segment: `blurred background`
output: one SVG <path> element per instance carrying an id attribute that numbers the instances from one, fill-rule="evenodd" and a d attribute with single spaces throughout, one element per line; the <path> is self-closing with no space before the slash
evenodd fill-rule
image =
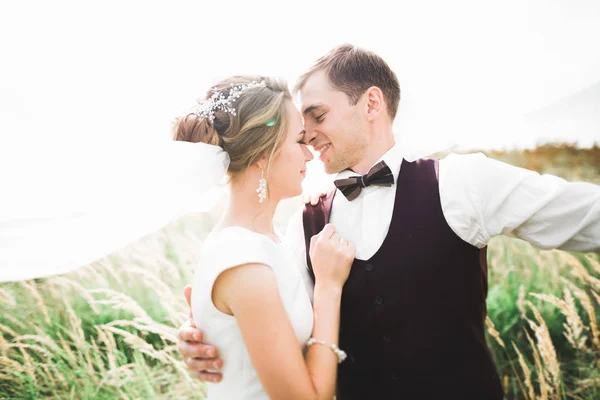
<path id="1" fill-rule="evenodd" d="M 600 184 L 600 3 L 591 0 L 509 1 L 493 3 L 461 0 L 375 3 L 308 0 L 300 2 L 238 1 L 107 2 L 29 1 L 0 3 L 0 222 L 50 197 L 61 199 L 52 178 L 67 173 L 74 187 L 108 168 L 115 150 L 133 154 L 169 141 L 171 120 L 190 109 L 215 80 L 234 74 L 280 75 L 290 83 L 320 56 L 340 43 L 352 43 L 374 51 L 384 58 L 400 78 L 402 97 L 394 131 L 409 159 L 431 155 L 441 157 L 450 152 L 484 151 L 490 157 L 543 173 Z M 176 350 L 176 330 L 188 317 L 182 289 L 193 277 L 196 252 L 224 208 L 224 201 L 209 212 L 189 214 L 109 255 L 71 273 L 55 277 L 0 284 L 0 398 L 113 399 L 203 399 L 205 387 L 188 374 Z M 517 239 L 495 238 L 489 252 L 488 338 L 508 399 L 600 399 L 600 329 L 600 259 L 598 255 L 539 250 Z M 314 193 L 332 182 L 317 160 L 310 165 L 304 189 Z M 301 197 L 282 202 L 275 221 L 284 232 L 290 216 L 302 207 Z M 118 199 L 119 192 L 83 193 L 101 201 Z"/>

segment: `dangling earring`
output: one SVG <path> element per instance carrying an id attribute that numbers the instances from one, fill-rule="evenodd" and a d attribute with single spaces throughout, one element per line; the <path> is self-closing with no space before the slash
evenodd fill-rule
<path id="1" fill-rule="evenodd" d="M 263 203 L 264 201 L 267 197 L 267 182 L 263 175 L 264 171 L 261 167 L 261 177 L 259 180 L 259 187 L 255 190 L 258 194 L 259 199 L 259 203 Z"/>

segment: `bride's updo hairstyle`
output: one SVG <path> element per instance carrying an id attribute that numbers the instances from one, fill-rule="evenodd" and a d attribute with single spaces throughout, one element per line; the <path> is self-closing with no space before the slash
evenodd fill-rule
<path id="1" fill-rule="evenodd" d="M 286 100 L 292 100 L 287 84 L 279 79 L 257 76 L 233 76 L 219 82 L 210 89 L 195 111 L 175 120 L 173 131 L 173 139 L 179 141 L 202 142 L 222 147 L 229 154 L 230 162 L 228 173 L 233 180 L 251 166 L 266 156 L 267 160 L 272 160 L 286 133 L 287 122 L 286 107 Z M 268 165 L 265 174 L 268 176 Z"/>

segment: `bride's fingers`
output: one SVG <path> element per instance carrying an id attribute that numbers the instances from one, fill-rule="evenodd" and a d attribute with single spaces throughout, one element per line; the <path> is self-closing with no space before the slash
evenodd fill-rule
<path id="1" fill-rule="evenodd" d="M 338 245 L 340 242 L 341 237 L 339 235 L 337 232 L 334 232 L 330 238 L 330 239 L 334 245 Z"/>
<path id="2" fill-rule="evenodd" d="M 321 232 L 322 235 L 325 240 L 329 240 L 335 233 L 335 229 L 333 225 L 331 224 L 326 224 L 322 231 Z"/>
<path id="3" fill-rule="evenodd" d="M 353 243 L 349 241 L 347 241 L 346 245 L 344 248 L 345 254 L 346 254 L 348 258 L 353 259 L 355 258 L 356 252 L 355 247 Z"/>
<path id="4" fill-rule="evenodd" d="M 318 234 L 311 237 L 311 239 L 309 249 L 309 253 L 311 256 L 312 258 L 313 250 L 314 248 L 316 243 L 319 238 Z"/>

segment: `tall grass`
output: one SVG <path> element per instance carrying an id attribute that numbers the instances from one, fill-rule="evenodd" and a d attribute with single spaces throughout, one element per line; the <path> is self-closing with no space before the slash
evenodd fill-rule
<path id="1" fill-rule="evenodd" d="M 523 241 L 505 238 L 495 238 L 490 245 L 490 290 L 488 294 L 488 341 L 504 384 L 507 399 L 600 399 L 600 374 L 597 368 L 600 362 L 600 334 L 597 321 L 600 314 L 600 286 L 597 277 L 600 272 L 600 256 L 592 254 L 572 254 L 560 251 L 539 251 Z"/>
<path id="2" fill-rule="evenodd" d="M 187 218 L 143 239 L 117 253 L 75 272 L 63 276 L 0 285 L 0 303 L 3 309 L 0 322 L 0 398 L 111 399 L 174 399 L 203 398 L 204 386 L 189 375 L 177 351 L 177 329 L 187 318 L 188 308 L 182 295 L 182 287 L 192 279 L 194 255 L 202 239 L 189 228 L 196 220 Z"/>
<path id="3" fill-rule="evenodd" d="M 600 311 L 600 255 L 571 253 L 556 250 L 541 251 L 520 240 L 498 237 L 491 240 L 488 257 L 489 265 L 488 322 L 488 341 L 504 384 L 507 399 L 600 399 L 600 332 L 598 326 Z M 488 152 L 488 156 L 522 167 L 560 176 L 570 181 L 585 181 L 600 184 L 600 147 L 596 146 L 589 149 L 578 149 L 571 144 L 546 144 L 533 150 Z"/>
<path id="4" fill-rule="evenodd" d="M 189 375 L 177 351 L 176 330 L 187 317 L 188 310 L 181 291 L 192 279 L 197 249 L 215 221 L 211 215 L 196 215 L 180 220 L 120 251 L 80 270 L 63 276 L 0 285 L 0 398 L 38 399 L 203 399 L 205 386 Z M 489 251 L 488 341 L 505 389 L 506 399 L 600 399 L 600 260 L 599 255 L 537 250 L 525 242 L 502 237 L 492 240 Z M 598 183 L 600 179 L 600 149 L 571 153 L 571 148 L 560 150 L 548 145 L 525 157 L 518 152 L 497 153 L 492 156 L 521 166 L 523 161 L 546 160 L 552 172 L 573 180 L 584 178 Z M 290 214 L 285 210 L 278 218 L 282 225 Z"/>

